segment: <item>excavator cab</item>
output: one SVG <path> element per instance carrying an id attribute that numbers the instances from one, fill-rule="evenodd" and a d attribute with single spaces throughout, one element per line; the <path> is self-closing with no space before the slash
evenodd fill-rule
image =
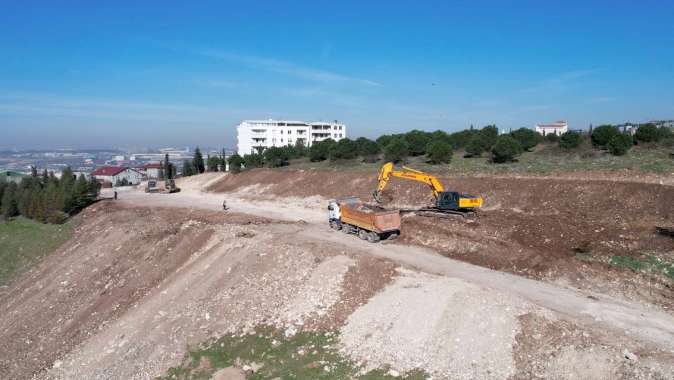
<path id="1" fill-rule="evenodd" d="M 465 194 L 461 194 L 457 192 L 443 191 L 444 192 L 439 192 L 436 201 L 436 207 L 440 210 L 473 210 L 482 206 L 482 199 L 483 198 Z"/>
<path id="2" fill-rule="evenodd" d="M 460 194 L 457 192 L 439 192 L 436 202 L 436 207 L 441 210 L 455 210 L 459 209 Z"/>

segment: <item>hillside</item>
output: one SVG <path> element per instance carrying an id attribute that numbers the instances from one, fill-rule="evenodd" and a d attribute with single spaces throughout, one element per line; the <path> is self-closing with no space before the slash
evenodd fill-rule
<path id="1" fill-rule="evenodd" d="M 666 276 L 653 276 L 652 295 L 617 291 L 609 278 L 646 278 L 602 261 L 616 246 L 625 256 L 639 246 L 670 254 L 673 244 L 649 233 L 650 225 L 672 217 L 671 207 L 658 205 L 671 199 L 672 187 L 658 185 L 529 179 L 474 179 L 457 183 L 464 190 L 484 194 L 488 205 L 476 222 L 447 221 L 436 227 L 429 218 L 406 217 L 402 242 L 372 244 L 329 230 L 323 220 L 325 199 L 345 194 L 347 188 L 366 198 L 373 181 L 356 173 L 253 171 L 239 175 L 207 174 L 178 181 L 183 191 L 172 195 L 148 194 L 134 190 L 120 193 L 119 201 L 105 201 L 85 209 L 72 239 L 17 280 L 0 297 L 0 377 L 9 379 L 132 378 L 246 378 L 284 378 L 289 374 L 328 379 L 355 378 L 381 379 L 466 378 L 520 379 L 576 376 L 580 378 L 666 378 L 673 370 L 674 334 Z M 566 251 L 585 236 L 578 231 L 593 223 L 604 229 L 617 221 L 631 232 L 627 243 L 608 245 L 617 229 L 597 233 L 587 262 Z M 402 195 L 396 205 L 427 200 L 426 189 L 396 183 L 389 196 Z M 565 220 L 585 223 L 560 232 L 571 236 L 548 245 L 542 235 L 558 230 Z M 579 274 L 595 280 L 582 291 L 564 282 Z M 527 231 L 542 214 L 539 238 L 526 240 Z M 609 187 L 611 195 L 603 201 L 590 193 Z M 561 196 L 554 204 L 542 195 L 554 191 Z M 227 199 L 231 212 L 221 212 L 222 197 Z M 650 210 L 639 211 L 634 200 Z M 609 212 L 592 211 L 601 205 Z M 639 290 L 636 279 L 629 286 Z"/>

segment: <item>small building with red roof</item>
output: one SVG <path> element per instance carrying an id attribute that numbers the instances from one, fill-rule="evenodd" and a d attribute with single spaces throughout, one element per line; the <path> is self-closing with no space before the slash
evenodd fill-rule
<path id="1" fill-rule="evenodd" d="M 124 179 L 130 185 L 138 185 L 142 180 L 143 175 L 139 171 L 127 167 L 115 166 L 103 166 L 98 168 L 91 173 L 91 176 L 95 178 L 104 185 L 108 184 L 115 185 L 124 182 Z"/>

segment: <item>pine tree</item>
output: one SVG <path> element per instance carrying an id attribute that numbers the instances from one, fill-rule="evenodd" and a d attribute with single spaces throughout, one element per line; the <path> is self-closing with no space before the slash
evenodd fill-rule
<path id="1" fill-rule="evenodd" d="M 193 161 L 193 164 L 195 171 L 196 174 L 200 174 L 205 172 L 205 169 L 204 160 L 200 150 L 198 146 L 195 150 Z"/>
<path id="2" fill-rule="evenodd" d="M 2 206 L 2 199 L 4 195 L 4 191 L 6 190 L 8 184 L 7 183 L 4 179 L 0 179 L 0 212 L 1 214 Z"/>
<path id="3" fill-rule="evenodd" d="M 75 181 L 74 175 L 70 167 L 68 165 L 64 170 L 62 174 L 61 181 L 61 191 L 63 195 L 63 206 L 62 211 L 69 214 L 74 211 L 75 207 L 74 193 L 73 192 Z"/>
<path id="4" fill-rule="evenodd" d="M 100 192 L 100 188 L 101 186 L 99 182 L 94 177 L 90 177 L 88 181 L 88 189 L 90 201 L 90 203 L 94 201 L 98 196 Z"/>
<path id="5" fill-rule="evenodd" d="M 31 166 L 31 177 L 33 178 L 37 178 L 38 176 L 37 168 L 35 166 Z"/>
<path id="6" fill-rule="evenodd" d="M 86 179 L 82 173 L 78 178 L 73 188 L 73 199 L 74 211 L 79 211 L 85 207 L 92 202 L 89 191 L 89 185 Z"/>
<path id="7" fill-rule="evenodd" d="M 165 179 L 171 179 L 173 178 L 172 174 L 171 164 L 169 160 L 169 155 L 167 152 L 165 155 L 163 166 L 163 170 Z"/>
<path id="8" fill-rule="evenodd" d="M 42 182 L 42 185 L 45 186 L 47 185 L 49 178 L 49 174 L 47 169 L 45 168 L 43 171 L 41 178 Z"/>
<path id="9" fill-rule="evenodd" d="M 182 173 L 183 176 L 190 176 L 194 174 L 194 167 L 192 163 L 188 160 L 184 160 L 183 162 Z"/>
<path id="10" fill-rule="evenodd" d="M 2 214 L 5 220 L 18 215 L 18 209 L 16 197 L 17 190 L 18 186 L 13 182 L 8 184 L 4 192 L 2 200 Z"/>

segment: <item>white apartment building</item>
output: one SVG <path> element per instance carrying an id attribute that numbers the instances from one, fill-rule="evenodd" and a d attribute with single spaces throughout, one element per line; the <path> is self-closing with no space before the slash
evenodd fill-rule
<path id="1" fill-rule="evenodd" d="M 310 122 L 283 120 L 244 120 L 237 127 L 237 153 L 241 155 L 255 153 L 260 149 L 272 147 L 280 147 L 290 145 L 294 145 L 299 142 L 309 147 L 315 142 L 322 141 L 326 139 L 331 138 L 336 141 L 346 137 L 346 125 L 336 122 Z"/>
<path id="2" fill-rule="evenodd" d="M 539 133 L 544 136 L 550 134 L 555 134 L 559 136 L 568 131 L 568 126 L 567 122 L 563 121 L 559 121 L 549 124 L 537 124 L 535 127 L 535 131 Z"/>

